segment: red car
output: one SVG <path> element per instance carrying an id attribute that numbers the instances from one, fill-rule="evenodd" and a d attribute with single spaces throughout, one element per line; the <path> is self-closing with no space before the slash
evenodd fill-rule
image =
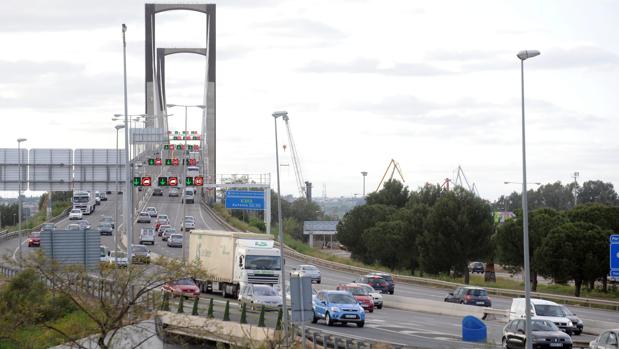
<path id="1" fill-rule="evenodd" d="M 368 293 L 367 289 L 356 283 L 350 283 L 348 284 L 341 284 L 336 287 L 336 290 L 342 290 L 350 292 L 353 296 L 366 311 L 373 312 L 374 308 L 374 302 L 372 296 Z"/>
<path id="2" fill-rule="evenodd" d="M 179 279 L 181 280 L 173 281 L 166 283 L 162 286 L 162 291 L 170 293 L 175 297 L 179 296 L 190 297 L 199 297 L 200 293 L 200 290 L 196 284 L 190 279 Z"/>
<path id="3" fill-rule="evenodd" d="M 35 247 L 40 247 L 40 232 L 32 232 L 30 236 L 27 241 L 28 241 L 28 247 L 32 247 L 37 246 Z"/>

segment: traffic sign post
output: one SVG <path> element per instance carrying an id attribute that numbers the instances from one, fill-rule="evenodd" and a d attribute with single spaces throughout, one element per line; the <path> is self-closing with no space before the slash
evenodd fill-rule
<path id="1" fill-rule="evenodd" d="M 619 277 L 619 234 L 615 234 L 610 236 L 610 275 L 613 277 Z"/>

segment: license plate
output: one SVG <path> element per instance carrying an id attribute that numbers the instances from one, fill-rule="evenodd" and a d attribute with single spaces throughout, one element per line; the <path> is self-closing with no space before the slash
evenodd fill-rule
<path id="1" fill-rule="evenodd" d="M 550 343 L 550 347 L 563 347 L 563 343 Z"/>
<path id="2" fill-rule="evenodd" d="M 476 304 L 478 305 L 482 305 L 486 303 L 482 301 L 481 301 L 477 301 Z"/>
<path id="3" fill-rule="evenodd" d="M 356 316 L 354 315 L 344 315 L 344 318 L 356 318 Z"/>

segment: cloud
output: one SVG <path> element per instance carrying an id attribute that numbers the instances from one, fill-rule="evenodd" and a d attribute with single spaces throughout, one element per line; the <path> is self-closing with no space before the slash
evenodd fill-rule
<path id="1" fill-rule="evenodd" d="M 74 75 L 83 72 L 85 66 L 82 64 L 76 64 L 64 61 L 51 61 L 37 62 L 26 60 L 20 60 L 16 61 L 0 61 L 0 75 L 2 78 L 0 85 L 12 83 L 32 83 L 52 76 L 65 75 Z"/>
<path id="2" fill-rule="evenodd" d="M 362 74 L 377 74 L 397 76 L 431 76 L 452 74 L 453 72 L 439 68 L 429 64 L 421 63 L 397 63 L 387 67 L 382 67 L 379 60 L 373 59 L 359 58 L 349 62 L 338 62 L 312 61 L 299 69 L 301 72 L 324 73 L 339 73 Z"/>
<path id="3" fill-rule="evenodd" d="M 290 18 L 288 19 L 257 23 L 256 27 L 266 29 L 270 35 L 282 36 L 286 37 L 307 39 L 308 38 L 327 38 L 331 40 L 343 38 L 347 36 L 346 34 L 334 27 L 315 20 L 303 18 Z"/>

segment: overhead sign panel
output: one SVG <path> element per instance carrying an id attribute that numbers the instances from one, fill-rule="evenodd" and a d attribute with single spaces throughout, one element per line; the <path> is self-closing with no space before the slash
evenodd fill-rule
<path id="1" fill-rule="evenodd" d="M 125 151 L 121 149 L 117 151 L 116 149 L 76 149 L 74 153 L 74 189 L 95 191 L 114 190 L 117 180 L 122 186 L 125 178 Z"/>
<path id="2" fill-rule="evenodd" d="M 31 149 L 29 155 L 29 174 L 28 178 L 30 183 L 29 190 L 46 191 L 67 191 L 71 190 L 71 185 L 73 174 L 73 149 Z"/>
<path id="3" fill-rule="evenodd" d="M 22 190 L 27 190 L 27 177 L 28 149 L 21 149 L 18 156 L 18 148 L 11 148 L 9 149 L 0 149 L 0 190 L 18 190 L 20 181 L 19 170 L 19 163 L 22 163 L 21 174 Z"/>
<path id="4" fill-rule="evenodd" d="M 263 191 L 249 191 L 227 190 L 226 193 L 225 207 L 229 209 L 261 210 L 264 210 L 265 205 L 265 201 L 264 197 L 265 195 Z"/>
<path id="5" fill-rule="evenodd" d="M 168 141 L 168 138 L 165 134 L 163 129 L 159 128 L 133 128 L 130 133 L 131 137 L 131 144 L 137 144 L 154 143 L 161 144 Z"/>

